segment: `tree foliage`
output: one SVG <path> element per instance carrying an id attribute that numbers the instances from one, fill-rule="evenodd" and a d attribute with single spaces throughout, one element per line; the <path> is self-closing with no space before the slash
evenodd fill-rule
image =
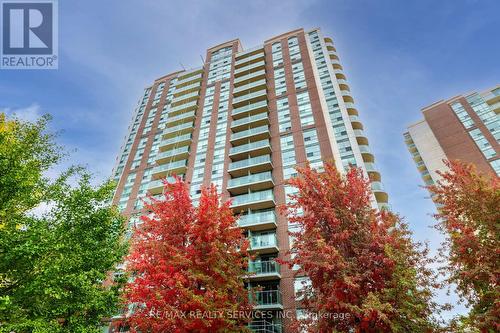
<path id="1" fill-rule="evenodd" d="M 97 187 L 91 186 L 91 176 L 81 168 L 72 168 L 53 181 L 44 175 L 62 159 L 61 148 L 54 143 L 55 135 L 45 132 L 50 117 L 45 116 L 34 124 L 14 119 L 10 120 L 0 113 L 0 305 L 0 332 L 99 332 L 102 318 L 112 314 L 118 303 L 118 286 L 106 287 L 101 283 L 126 252 L 126 246 L 121 240 L 123 233 L 123 221 L 118 212 L 109 205 L 114 187 L 111 182 Z"/>
<path id="2" fill-rule="evenodd" d="M 234 217 L 228 202 L 221 204 L 215 186 L 203 190 L 198 207 L 194 207 L 189 196 L 187 185 L 178 179 L 175 183 L 166 183 L 163 200 L 154 200 L 147 208 L 153 213 L 149 216 L 142 216 L 144 223 L 134 234 L 131 253 L 127 260 L 127 268 L 134 277 L 134 281 L 128 284 L 125 294 L 128 306 L 133 309 L 126 321 L 133 331 L 152 332 L 242 332 L 245 321 L 240 318 L 230 318 L 234 311 L 249 311 L 248 292 L 244 287 L 243 278 L 247 259 L 246 249 L 247 245 L 241 232 L 236 226 Z"/>
<path id="3" fill-rule="evenodd" d="M 431 314 L 437 305 L 431 301 L 433 294 L 431 271 L 426 266 L 430 263 L 425 251 L 411 240 L 408 229 L 398 216 L 385 210 L 381 211 L 372 208 L 370 200 L 370 188 L 360 169 L 351 168 L 345 176 L 340 175 L 332 164 L 326 162 L 324 172 L 319 172 L 309 167 L 298 168 L 299 176 L 288 181 L 298 191 L 290 196 L 290 203 L 281 209 L 288 217 L 290 222 L 298 225 L 300 231 L 291 233 L 294 238 L 289 266 L 298 265 L 300 269 L 299 273 L 308 276 L 312 282 L 303 288 L 303 306 L 320 320 L 313 320 L 314 316 L 298 322 L 296 326 L 315 332 L 420 332 L 426 332 L 433 329 Z"/>
<path id="4" fill-rule="evenodd" d="M 439 208 L 439 213 L 435 215 L 439 222 L 438 229 L 444 233 L 446 237 L 442 251 L 447 260 L 447 265 L 443 268 L 448 277 L 448 282 L 456 285 L 459 294 L 468 301 L 471 309 L 468 317 L 462 318 L 462 326 L 478 329 L 482 332 L 500 332 L 500 267 L 500 183 L 498 177 L 479 174 L 472 165 L 467 165 L 456 161 L 446 162 L 449 171 L 439 173 L 443 179 L 436 184 L 429 187 Z"/>

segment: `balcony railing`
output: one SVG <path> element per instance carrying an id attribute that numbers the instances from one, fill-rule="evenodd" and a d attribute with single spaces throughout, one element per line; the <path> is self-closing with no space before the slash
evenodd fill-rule
<path id="1" fill-rule="evenodd" d="M 266 74 L 265 69 L 263 69 L 258 71 L 257 71 L 235 78 L 234 81 L 235 86 L 239 85 L 241 83 L 248 82 L 246 81 L 251 81 L 252 79 L 261 78 L 265 77 Z"/>
<path id="2" fill-rule="evenodd" d="M 181 142 L 185 142 L 191 140 L 191 133 L 188 133 L 186 134 L 172 138 L 162 140 L 160 143 L 160 147 L 169 146 L 177 144 Z"/>
<path id="3" fill-rule="evenodd" d="M 197 106 L 198 101 L 197 100 L 186 103 L 182 104 L 181 104 L 171 108 L 170 111 L 170 113 L 174 113 L 182 110 L 192 108 L 196 108 Z"/>
<path id="4" fill-rule="evenodd" d="M 186 123 L 182 123 L 182 124 L 171 127 L 168 127 L 163 130 L 163 135 L 166 135 L 178 132 L 179 131 L 186 129 L 191 129 L 193 128 L 193 124 L 192 122 L 188 122 Z"/>
<path id="5" fill-rule="evenodd" d="M 180 173 L 184 173 L 186 166 L 187 168 L 187 160 L 179 160 L 181 161 L 177 161 L 166 164 L 164 164 L 154 167 L 152 171 L 152 174 L 158 176 L 159 174 L 163 174 L 176 173 L 173 171 L 180 171 Z"/>
<path id="6" fill-rule="evenodd" d="M 272 189 L 260 191 L 236 196 L 232 197 L 232 203 L 231 208 L 239 208 L 243 209 L 253 206 L 257 209 L 269 208 L 274 206 L 274 197 Z"/>
<path id="7" fill-rule="evenodd" d="M 244 185 L 266 181 L 272 181 L 272 174 L 269 170 L 269 172 L 266 172 L 248 175 L 247 176 L 230 179 L 228 183 L 228 188 L 232 188 Z"/>
<path id="8" fill-rule="evenodd" d="M 280 274 L 280 266 L 276 261 L 272 260 L 267 260 L 269 261 L 263 261 L 249 262 L 248 269 L 248 273 L 249 273 L 255 276 L 262 275 Z"/>
<path id="9" fill-rule="evenodd" d="M 241 92 L 244 92 L 253 88 L 262 86 L 266 86 L 266 80 L 264 79 L 263 79 L 244 85 L 238 87 L 233 90 L 233 94 L 237 94 Z"/>
<path id="10" fill-rule="evenodd" d="M 269 123 L 269 116 L 267 112 L 262 112 L 248 117 L 242 118 L 232 121 L 231 126 L 232 129 L 245 125 L 260 121 L 267 120 L 266 123 Z"/>
<path id="11" fill-rule="evenodd" d="M 167 118 L 166 124 L 167 123 L 175 123 L 175 122 L 187 119 L 192 118 L 195 116 L 195 111 L 193 111 L 191 112 L 183 113 L 176 116 L 171 117 Z"/>
<path id="12" fill-rule="evenodd" d="M 233 116 L 256 110 L 257 110 L 267 109 L 267 100 L 263 100 L 236 108 L 232 110 L 232 116 Z"/>
<path id="13" fill-rule="evenodd" d="M 265 67 L 265 61 L 263 60 L 258 62 L 250 64 L 246 66 L 241 67 L 235 70 L 234 73 L 236 75 L 254 70 L 254 69 L 261 68 Z"/>
<path id="14" fill-rule="evenodd" d="M 257 308 L 271 308 L 278 307 L 278 308 L 282 307 L 282 293 L 278 290 L 270 290 L 266 291 L 256 291 L 249 294 L 250 302 L 255 303 Z"/>
<path id="15" fill-rule="evenodd" d="M 236 56 L 237 60 L 235 62 L 235 66 L 238 66 L 250 61 L 258 59 L 264 58 L 265 54 L 263 49 L 262 51 L 250 56 L 238 59 L 239 55 L 240 56 L 244 54 L 239 54 Z"/>
<path id="16" fill-rule="evenodd" d="M 265 212 L 250 213 L 246 215 L 240 215 L 238 221 L 238 226 L 243 227 L 251 227 L 271 225 L 276 225 L 276 215 L 274 211 L 263 211 Z"/>
<path id="17" fill-rule="evenodd" d="M 267 92 L 265 88 L 264 89 L 250 93 L 246 94 L 233 98 L 232 104 L 235 105 L 241 104 L 243 102 L 248 101 L 246 100 L 262 99 L 262 98 L 267 96 Z"/>
<path id="18" fill-rule="evenodd" d="M 189 146 L 184 146 L 182 147 L 165 151 L 161 152 L 156 155 L 156 159 L 157 161 L 167 159 L 172 158 L 175 156 L 188 154 L 189 152 Z"/>
<path id="19" fill-rule="evenodd" d="M 254 157 L 234 162 L 229 164 L 228 172 L 233 176 L 241 176 L 247 174 L 250 172 L 259 172 L 272 170 L 273 165 L 272 164 L 272 160 L 270 155 L 262 155 L 260 156 Z"/>
<path id="20" fill-rule="evenodd" d="M 231 136 L 231 141 L 235 141 L 234 140 L 252 136 L 258 134 L 269 132 L 269 128 L 266 124 L 265 126 L 262 126 L 253 128 L 235 133 L 234 132 Z"/>
<path id="21" fill-rule="evenodd" d="M 257 250 L 265 248 L 275 247 L 276 248 L 278 247 L 278 243 L 277 238 L 275 233 L 273 232 L 274 233 L 259 234 L 255 234 L 250 237 L 250 249 L 253 250 Z"/>
<path id="22" fill-rule="evenodd" d="M 257 333 L 283 333 L 282 324 L 278 323 L 275 323 L 262 320 L 258 320 L 260 321 L 252 321 L 252 322 L 248 324 L 248 327 L 252 332 Z"/>
<path id="23" fill-rule="evenodd" d="M 263 140 L 257 141 L 256 142 L 252 142 L 234 147 L 231 148 L 229 154 L 230 156 L 234 156 L 238 154 L 247 153 L 249 153 L 256 150 L 264 150 L 269 153 L 271 150 L 270 141 L 267 139 Z"/>

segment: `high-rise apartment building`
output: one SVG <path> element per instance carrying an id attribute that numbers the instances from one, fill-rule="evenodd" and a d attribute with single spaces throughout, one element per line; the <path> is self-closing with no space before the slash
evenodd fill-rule
<path id="1" fill-rule="evenodd" d="M 437 172 L 447 170 L 442 160 L 459 160 L 474 164 L 478 170 L 486 174 L 500 176 L 500 121 L 499 117 L 500 109 L 500 86 L 480 93 L 476 92 L 457 96 L 444 101 L 439 101 L 427 107 L 422 110 L 424 119 L 408 127 L 408 131 L 404 135 L 405 142 L 425 183 L 429 185 L 434 183 L 440 178 Z"/>
<path id="2" fill-rule="evenodd" d="M 208 49 L 204 65 L 200 68 L 172 73 L 159 78 L 146 88 L 133 115 L 131 126 L 113 175 L 118 183 L 114 202 L 129 219 L 130 227 L 140 223 L 138 218 L 143 212 L 143 199 L 146 194 L 161 195 L 163 187 L 161 179 L 174 174 L 180 175 L 189 183 L 193 202 L 197 203 L 202 187 L 215 183 L 225 199 L 232 199 L 232 209 L 240 215 L 238 223 L 250 241 L 250 251 L 258 256 L 249 265 L 249 271 L 253 274 L 248 282 L 252 286 L 259 286 L 263 289 L 257 292 L 257 308 L 275 311 L 275 319 L 253 321 L 250 327 L 258 332 L 286 332 L 287 317 L 291 313 L 301 315 L 295 295 L 306 277 L 297 277 L 294 270 L 279 265 L 274 259 L 285 257 L 290 245 L 288 231 L 297 228 L 276 212 L 275 207 L 287 201 L 287 195 L 294 190 L 285 185 L 285 181 L 296 174 L 294 167 L 309 162 L 314 168 L 321 168 L 325 161 L 332 161 L 342 171 L 350 165 L 355 165 L 363 169 L 371 181 L 373 207 L 386 207 L 388 200 L 357 110 L 332 39 L 323 36 L 317 28 L 308 32 L 298 29 L 266 40 L 263 45 L 247 50 L 243 49 L 239 40 L 232 40 Z"/>

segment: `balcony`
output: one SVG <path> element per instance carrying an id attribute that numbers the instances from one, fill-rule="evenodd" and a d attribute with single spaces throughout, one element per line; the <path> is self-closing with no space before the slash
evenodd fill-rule
<path id="1" fill-rule="evenodd" d="M 266 77 L 266 73 L 264 69 L 258 71 L 250 73 L 246 75 L 240 76 L 234 79 L 234 83 L 235 87 L 245 84 L 262 79 Z"/>
<path id="2" fill-rule="evenodd" d="M 249 208 L 257 210 L 258 209 L 262 209 L 271 208 L 275 206 L 273 191 L 272 189 L 267 190 L 239 195 L 230 198 L 232 199 L 231 208 L 237 212 L 240 212 L 249 209 Z"/>
<path id="3" fill-rule="evenodd" d="M 166 123 L 168 127 L 171 127 L 184 122 L 190 121 L 194 121 L 196 115 L 195 111 L 191 111 L 167 118 Z"/>
<path id="4" fill-rule="evenodd" d="M 253 280 L 257 280 L 280 279 L 280 265 L 276 261 L 272 260 L 265 261 L 261 261 L 249 262 L 248 267 L 248 273 L 249 273 L 247 277 Z"/>
<path id="5" fill-rule="evenodd" d="M 383 185 L 380 181 L 374 181 L 372 182 L 371 183 L 371 187 L 372 191 L 374 194 L 378 203 L 388 203 L 388 195 L 385 191 Z"/>
<path id="6" fill-rule="evenodd" d="M 260 155 L 269 154 L 272 152 L 270 141 L 267 139 L 259 141 L 253 142 L 233 147 L 229 150 L 229 155 L 232 160 L 242 159 L 246 157 L 255 157 Z"/>
<path id="7" fill-rule="evenodd" d="M 239 227 L 245 228 L 253 231 L 269 229 L 276 228 L 277 224 L 276 223 L 276 213 L 272 210 L 267 211 L 263 211 L 251 213 L 244 215 L 240 215 L 237 222 Z"/>
<path id="8" fill-rule="evenodd" d="M 187 160 L 180 160 L 178 161 L 177 161 L 166 164 L 159 165 L 153 168 L 152 173 L 152 177 L 156 179 L 160 178 L 164 178 L 170 175 L 174 174 L 178 175 L 183 174 L 186 172 L 187 166 Z"/>
<path id="9" fill-rule="evenodd" d="M 380 174 L 376 167 L 374 163 L 368 162 L 369 163 L 364 163 L 366 169 L 368 173 L 370 180 L 375 181 L 380 181 L 381 179 Z"/>
<path id="10" fill-rule="evenodd" d="M 271 171 L 273 168 L 272 160 L 270 155 L 263 155 L 261 156 L 255 157 L 242 160 L 234 162 L 229 164 L 228 170 L 229 174 L 233 177 L 238 177 L 246 175 L 249 173 L 257 173 L 267 171 Z"/>
<path id="11" fill-rule="evenodd" d="M 233 89 L 233 96 L 236 97 L 242 95 L 246 93 L 252 92 L 264 89 L 267 87 L 267 83 L 266 79 L 263 79 L 243 85 Z"/>
<path id="12" fill-rule="evenodd" d="M 189 110 L 196 110 L 198 102 L 196 98 L 196 100 L 186 103 L 181 104 L 171 108 L 169 112 L 169 116 L 170 115 L 178 114 Z"/>
<path id="13" fill-rule="evenodd" d="M 193 82 L 197 81 L 201 81 L 203 73 L 203 68 L 201 68 L 185 73 L 183 73 L 178 76 L 177 87 L 181 86 L 182 87 L 190 84 Z"/>
<path id="14" fill-rule="evenodd" d="M 243 75 L 247 73 L 258 71 L 264 69 L 265 69 L 265 62 L 266 61 L 262 60 L 257 62 L 246 65 L 239 68 L 235 69 L 234 73 L 235 77 L 238 77 Z"/>
<path id="15" fill-rule="evenodd" d="M 248 191 L 258 191 L 266 189 L 273 188 L 274 184 L 271 171 L 266 172 L 258 173 L 236 178 L 230 179 L 227 186 L 227 190 L 233 195 L 248 193 Z"/>
<path id="16" fill-rule="evenodd" d="M 364 162 L 373 162 L 374 160 L 374 155 L 372 154 L 370 149 L 368 145 L 360 145 L 358 146 L 359 148 Z"/>
<path id="17" fill-rule="evenodd" d="M 357 141 L 359 145 L 368 145 L 368 140 L 364 133 L 364 131 L 360 129 L 354 129 L 354 133 Z"/>
<path id="18" fill-rule="evenodd" d="M 275 323 L 264 320 L 255 320 L 250 323 L 249 323 L 247 327 L 253 332 L 256 333 L 282 333 L 283 331 L 282 324 L 278 323 Z"/>
<path id="19" fill-rule="evenodd" d="M 351 103 L 348 102 L 344 103 L 347 109 L 348 114 L 351 115 L 358 115 L 358 112 L 354 104 L 355 103 Z"/>
<path id="20" fill-rule="evenodd" d="M 266 232 L 268 233 L 256 234 L 251 234 L 249 238 L 250 244 L 249 251 L 255 251 L 261 254 L 266 254 L 278 252 L 279 250 L 277 238 L 275 232 Z"/>
<path id="21" fill-rule="evenodd" d="M 159 148 L 160 152 L 166 151 L 175 148 L 188 145 L 190 144 L 192 139 L 191 137 L 191 133 L 190 133 L 172 138 L 166 139 L 160 141 Z"/>
<path id="22" fill-rule="evenodd" d="M 199 97 L 199 90 L 196 90 L 196 91 L 188 93 L 189 94 L 184 94 L 180 96 L 173 99 L 171 103 L 171 107 L 175 107 L 188 102 L 192 101 L 196 101 Z"/>
<path id="23" fill-rule="evenodd" d="M 230 140 L 232 145 L 237 145 L 246 142 L 250 139 L 255 140 L 261 140 L 270 138 L 269 127 L 266 125 L 258 127 L 252 128 L 232 134 Z"/>
<path id="24" fill-rule="evenodd" d="M 231 129 L 235 132 L 241 131 L 247 128 L 252 127 L 256 127 L 264 125 L 269 125 L 269 116 L 267 112 L 263 112 L 254 115 L 238 119 L 231 122 Z"/>
<path id="25" fill-rule="evenodd" d="M 244 94 L 237 97 L 233 98 L 232 103 L 233 107 L 236 109 L 239 107 L 250 104 L 258 102 L 258 101 L 267 100 L 267 92 L 265 87 L 264 89 L 260 88 L 262 89 L 254 92 Z"/>
<path id="26" fill-rule="evenodd" d="M 264 51 L 263 49 L 259 49 L 252 52 L 237 54 L 235 58 L 235 68 L 239 68 L 248 63 L 254 63 L 256 62 L 265 60 L 265 56 Z"/>
<path id="27" fill-rule="evenodd" d="M 281 292 L 278 290 L 271 290 L 267 291 L 256 291 L 249 294 L 250 302 L 255 304 L 255 309 L 260 310 L 283 309 Z"/>
<path id="28" fill-rule="evenodd" d="M 349 115 L 349 117 L 351 124 L 354 130 L 355 129 L 363 130 L 363 125 L 360 120 L 358 115 Z"/>
<path id="29" fill-rule="evenodd" d="M 168 162 L 175 161 L 182 159 L 187 159 L 189 156 L 189 145 L 186 145 L 186 146 L 161 152 L 156 155 L 156 162 L 159 164 L 163 164 Z"/>
<path id="30" fill-rule="evenodd" d="M 200 90 L 201 88 L 201 81 L 199 81 L 194 83 L 175 90 L 173 94 L 174 98 L 177 98 L 189 93 Z"/>
<path id="31" fill-rule="evenodd" d="M 193 122 L 186 122 L 188 123 L 184 123 L 172 127 L 168 127 L 163 130 L 162 137 L 165 138 L 169 138 L 178 135 L 187 134 L 185 133 L 190 133 L 194 130 Z"/>
<path id="32" fill-rule="evenodd" d="M 157 195 L 163 193 L 164 184 L 164 180 L 162 179 L 152 180 L 148 185 L 148 192 L 152 195 Z M 167 180 L 170 184 L 171 183 L 175 181 L 175 178 L 172 177 L 168 177 Z"/>
<path id="33" fill-rule="evenodd" d="M 250 104 L 238 107 L 239 108 L 233 108 L 231 116 L 232 114 L 233 119 L 237 119 L 268 111 L 267 100 L 263 100 L 255 103 Z"/>

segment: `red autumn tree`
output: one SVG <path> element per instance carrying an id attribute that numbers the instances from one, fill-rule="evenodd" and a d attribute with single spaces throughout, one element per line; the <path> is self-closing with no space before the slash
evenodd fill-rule
<path id="1" fill-rule="evenodd" d="M 131 253 L 127 260 L 127 269 L 134 278 L 128 285 L 125 291 L 126 303 L 131 310 L 125 322 L 133 332 L 242 332 L 246 320 L 230 315 L 236 311 L 247 311 L 251 309 L 248 300 L 248 292 L 244 287 L 243 279 L 247 259 L 246 255 L 246 242 L 236 223 L 228 202 L 221 204 L 221 199 L 214 186 L 203 190 L 198 208 L 193 206 L 186 183 L 179 180 L 174 183 L 165 183 L 164 200 L 154 200 L 147 208 L 153 213 L 148 217 L 142 216 L 144 223 L 133 236 Z"/>
<path id="2" fill-rule="evenodd" d="M 324 172 L 319 172 L 308 167 L 298 168 L 299 176 L 290 180 L 289 184 L 297 189 L 296 193 L 290 196 L 290 203 L 281 210 L 287 214 L 290 223 L 298 225 L 300 231 L 291 233 L 294 238 L 291 250 L 292 256 L 288 264 L 300 266 L 299 274 L 308 276 L 311 282 L 303 287 L 303 307 L 309 310 L 310 318 L 295 322 L 297 330 L 306 329 L 311 332 L 426 332 L 433 329 L 431 315 L 437 305 L 431 301 L 433 295 L 431 283 L 432 273 L 425 267 L 429 262 L 425 253 L 411 240 L 409 231 L 398 216 L 387 211 L 379 211 L 372 208 L 370 198 L 370 186 L 359 168 L 351 168 L 345 176 L 340 175 L 333 164 L 326 163 Z"/>
<path id="3" fill-rule="evenodd" d="M 445 163 L 450 170 L 440 174 L 442 178 L 437 184 L 429 187 L 439 208 L 439 213 L 435 215 L 439 222 L 438 227 L 446 236 L 442 249 L 447 257 L 447 266 L 443 268 L 447 274 L 449 282 L 456 284 L 459 294 L 467 300 L 471 309 L 467 318 L 462 318 L 462 325 L 478 329 L 482 332 L 500 332 L 500 326 L 500 186 L 499 177 L 479 174 L 473 166 L 454 161 Z"/>

